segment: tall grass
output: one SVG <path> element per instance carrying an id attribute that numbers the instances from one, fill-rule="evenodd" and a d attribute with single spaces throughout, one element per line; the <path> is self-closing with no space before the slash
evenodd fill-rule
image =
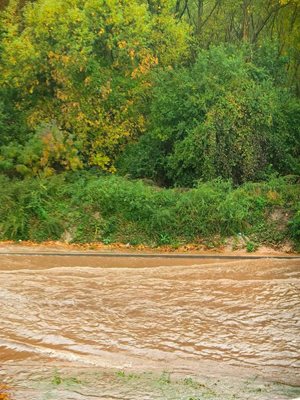
<path id="1" fill-rule="evenodd" d="M 279 243 L 290 237 L 299 242 L 299 207 L 300 191 L 299 186 L 286 179 L 280 178 L 261 183 L 248 183 L 235 189 L 230 182 L 217 180 L 206 183 L 199 183 L 197 187 L 189 190 L 165 189 L 147 185 L 141 181 L 132 181 L 116 176 L 98 176 L 92 173 L 83 172 L 63 174 L 45 179 L 10 180 L 6 177 L 0 175 L 0 239 L 44 241 L 64 239 L 67 231 L 69 236 L 74 242 L 85 242 L 102 241 L 106 243 L 117 241 L 128 242 L 134 244 L 143 243 L 152 245 L 195 241 L 216 236 L 224 237 L 239 234 L 254 236 L 257 241 L 268 243 Z M 272 213 L 277 210 L 287 216 L 285 225 L 280 221 L 272 219 Z"/>

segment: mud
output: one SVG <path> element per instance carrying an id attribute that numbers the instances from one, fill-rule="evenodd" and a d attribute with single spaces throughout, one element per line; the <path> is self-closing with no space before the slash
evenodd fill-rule
<path id="1" fill-rule="evenodd" d="M 13 399 L 33 400 L 46 398 L 57 399 L 149 399 L 247 398 L 284 399 L 299 397 L 300 373 L 299 335 L 300 321 L 300 260 L 228 260 L 162 259 L 48 256 L 2 256 L 0 259 L 0 381 L 11 386 Z"/>

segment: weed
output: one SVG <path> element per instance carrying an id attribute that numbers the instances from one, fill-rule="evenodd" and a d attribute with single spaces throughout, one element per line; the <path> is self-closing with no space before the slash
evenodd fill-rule
<path id="1" fill-rule="evenodd" d="M 103 244 L 108 245 L 112 243 L 112 239 L 108 237 L 102 239 Z"/>
<path id="2" fill-rule="evenodd" d="M 289 223 L 289 229 L 292 237 L 300 244 L 300 202 L 297 208 L 298 208 L 298 210 L 294 217 Z"/>
<path id="3" fill-rule="evenodd" d="M 158 241 L 157 240 L 158 245 L 167 245 L 171 243 L 171 239 L 169 235 L 165 233 L 161 233 L 159 236 Z"/>
<path id="4" fill-rule="evenodd" d="M 158 380 L 159 383 L 164 385 L 166 384 L 170 384 L 171 382 L 171 377 L 169 372 L 165 371 L 161 374 L 161 375 L 159 379 Z"/>
<path id="5" fill-rule="evenodd" d="M 204 387 L 206 386 L 194 380 L 190 377 L 186 377 L 183 381 L 184 385 L 187 386 L 192 387 L 190 388 L 198 389 L 202 387 Z"/>
<path id="6" fill-rule="evenodd" d="M 125 378 L 126 377 L 126 373 L 122 370 L 121 371 L 117 371 L 116 374 L 117 377 L 120 378 Z"/>
<path id="7" fill-rule="evenodd" d="M 76 384 L 80 384 L 82 383 L 78 378 L 74 377 L 62 377 L 58 370 L 56 369 L 55 368 L 54 374 L 52 378 L 51 382 L 54 386 L 58 386 L 63 384 L 68 386 Z"/>
<path id="8" fill-rule="evenodd" d="M 257 250 L 258 246 L 256 243 L 249 241 L 248 241 L 246 245 L 246 251 L 249 252 L 255 252 Z"/>
<path id="9" fill-rule="evenodd" d="M 51 382 L 52 382 L 53 385 L 57 386 L 61 384 L 62 384 L 62 379 L 58 371 L 59 370 L 55 370 L 54 375 Z"/>
<path id="10" fill-rule="evenodd" d="M 299 206 L 300 190 L 299 185 L 290 183 L 281 178 L 261 183 L 247 183 L 235 189 L 230 182 L 218 180 L 204 183 L 200 182 L 195 188 L 187 190 L 171 189 L 159 189 L 154 186 L 147 186 L 143 181 L 133 181 L 117 176 L 96 176 L 88 172 L 80 174 L 70 172 L 44 179 L 33 178 L 22 180 L 12 180 L 0 175 L 0 240 L 64 240 L 64 232 L 71 232 L 69 236 L 72 242 L 88 242 L 101 241 L 106 244 L 118 241 L 131 244 L 170 245 L 176 249 L 180 243 L 194 242 L 199 239 L 209 247 L 215 247 L 221 244 L 224 237 L 235 236 L 240 232 L 251 238 L 246 246 L 248 251 L 254 251 L 257 243 L 280 244 L 290 238 L 299 243 Z M 280 209 L 287 217 L 286 226 L 279 221 L 270 218 L 275 209 Z M 237 240 L 233 247 L 239 246 Z"/>
<path id="11" fill-rule="evenodd" d="M 133 373 L 126 373 L 126 372 L 122 370 L 115 372 L 116 377 L 128 382 L 128 381 L 137 380 L 141 378 L 141 375 L 140 375 Z"/>

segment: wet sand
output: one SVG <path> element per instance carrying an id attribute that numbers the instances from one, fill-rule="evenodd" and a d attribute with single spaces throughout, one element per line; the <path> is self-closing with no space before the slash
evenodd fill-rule
<path id="1" fill-rule="evenodd" d="M 92 256 L 22 256 L 0 255 L 0 379 L 12 385 L 14 398 L 28 400 L 47 398 L 60 399 L 107 398 L 130 399 L 189 398 L 199 393 L 207 397 L 210 389 L 212 398 L 250 398 L 283 399 L 297 397 L 300 375 L 299 333 L 300 323 L 300 259 L 229 260 L 211 259 L 207 260 L 185 259 L 100 257 Z M 55 386 L 55 368 L 67 378 L 58 378 L 61 382 Z M 164 381 L 163 371 L 170 373 L 172 384 Z M 85 394 L 79 393 L 76 384 L 83 386 L 83 380 L 86 384 Z M 75 384 L 67 388 L 68 379 Z M 191 385 L 184 381 L 193 377 Z M 194 382 L 203 382 L 197 389 Z M 217 397 L 219 389 L 224 397 Z"/>

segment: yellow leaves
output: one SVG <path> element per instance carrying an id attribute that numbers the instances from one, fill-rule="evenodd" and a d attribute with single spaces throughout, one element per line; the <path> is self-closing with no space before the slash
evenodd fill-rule
<path id="1" fill-rule="evenodd" d="M 138 125 L 141 130 L 144 130 L 145 124 L 146 120 L 145 122 L 145 118 L 144 116 L 140 114 L 137 120 Z"/>
<path id="2" fill-rule="evenodd" d="M 126 48 L 127 44 L 128 43 L 124 40 L 118 42 L 118 46 L 121 50 L 122 49 Z"/>
<path id="3" fill-rule="evenodd" d="M 136 54 L 134 49 L 130 49 L 129 52 L 129 56 L 132 61 L 135 57 L 135 53 Z"/>
<path id="4" fill-rule="evenodd" d="M 42 105 L 41 108 L 37 108 L 31 111 L 27 118 L 27 122 L 28 126 L 32 129 L 36 127 L 41 121 L 47 122 L 47 107 L 46 105 Z"/>
<path id="5" fill-rule="evenodd" d="M 61 58 L 61 59 L 63 63 L 64 64 L 68 64 L 70 61 L 70 57 L 66 55 L 62 55 Z"/>
<path id="6" fill-rule="evenodd" d="M 66 54 L 62 54 L 56 53 L 51 50 L 51 51 L 48 52 L 48 59 L 49 57 L 50 61 L 54 61 L 53 60 L 61 62 L 63 65 L 67 65 L 68 64 L 72 61 L 73 61 L 70 56 Z"/>
<path id="7" fill-rule="evenodd" d="M 84 113 L 83 112 L 79 112 L 76 119 L 78 120 L 76 121 L 84 121 L 85 119 L 86 118 Z"/>
<path id="8" fill-rule="evenodd" d="M 279 0 L 279 4 L 282 5 L 293 4 L 299 5 L 300 4 L 300 0 Z"/>
<path id="9" fill-rule="evenodd" d="M 101 96 L 103 100 L 107 100 L 107 99 L 112 91 L 111 86 L 111 82 L 110 80 L 106 82 L 106 84 L 101 87 Z"/>
<path id="10" fill-rule="evenodd" d="M 69 123 L 69 127 L 73 126 L 72 125 L 72 119 L 71 119 L 73 112 L 78 110 L 79 108 L 80 110 L 80 103 L 76 101 L 69 101 L 64 103 L 63 103 L 60 108 L 62 113 L 66 115 L 66 118 L 70 119 Z"/>
<path id="11" fill-rule="evenodd" d="M 93 128 L 96 130 L 98 130 L 101 124 L 101 122 L 96 118 L 91 118 L 91 115 L 89 114 L 84 113 L 83 111 L 79 111 L 76 117 L 76 121 L 79 123 L 77 127 L 82 126 L 81 132 L 82 131 L 83 133 L 84 129 L 83 127 L 85 127 L 87 129 Z"/>
<path id="12" fill-rule="evenodd" d="M 55 174 L 55 172 L 54 168 L 52 168 L 47 166 L 47 168 L 46 166 L 43 170 L 43 173 L 45 177 L 49 177 Z M 38 172 L 37 170 L 36 173 Z"/>
<path id="13" fill-rule="evenodd" d="M 135 68 L 131 75 L 134 78 L 140 77 L 138 76 L 146 74 L 151 70 L 151 68 L 157 65 L 158 63 L 158 59 L 157 57 L 153 55 L 148 53 L 149 54 L 145 54 L 137 68 Z"/>
<path id="14" fill-rule="evenodd" d="M 48 57 L 51 59 L 55 58 L 53 59 L 58 59 L 59 57 L 59 55 L 55 53 L 51 50 L 48 52 Z"/>
<path id="15" fill-rule="evenodd" d="M 49 129 L 42 133 L 41 137 L 42 145 L 43 145 L 41 157 L 39 161 L 39 168 L 43 169 L 44 173 L 52 174 L 53 170 L 51 166 L 54 162 L 58 163 L 65 167 L 65 169 L 70 170 L 74 170 L 82 167 L 82 163 L 77 154 L 77 151 L 71 138 L 66 138 L 64 132 L 62 132 L 57 128 L 49 127 Z"/>
<path id="16" fill-rule="evenodd" d="M 270 201 L 274 202 L 278 201 L 279 198 L 280 200 L 280 195 L 278 194 L 279 193 L 273 190 L 269 190 L 267 193 L 267 199 Z"/>
<path id="17" fill-rule="evenodd" d="M 112 168 L 110 164 L 111 164 L 111 160 L 108 156 L 101 152 L 97 152 L 99 153 L 92 154 L 92 155 L 90 158 L 89 164 L 93 166 L 97 166 L 104 170 L 110 171 L 109 170 Z"/>
<path id="18" fill-rule="evenodd" d="M 15 66 L 17 63 L 16 57 L 13 55 L 11 55 L 9 59 L 10 64 L 13 66 Z"/>
<path id="19" fill-rule="evenodd" d="M 156 54 L 163 53 L 168 54 L 167 61 L 171 63 L 178 58 L 173 56 L 173 52 L 178 54 L 177 43 L 182 47 L 185 38 L 183 33 L 179 32 L 180 23 L 162 13 L 160 17 L 152 16 L 145 3 L 138 0 L 86 0 L 41 0 L 28 7 L 21 17 L 22 25 L 11 23 L 9 37 L 5 43 L 5 70 L 0 70 L 0 84 L 6 79 L 12 87 L 20 91 L 20 111 L 26 110 L 27 120 L 30 129 L 34 130 L 42 124 L 55 121 L 61 129 L 70 132 L 85 159 L 91 159 L 94 164 L 113 171 L 113 160 L 120 146 L 124 145 L 129 137 L 136 136 L 144 130 L 145 120 L 135 109 L 142 91 L 146 91 L 151 86 L 149 73 L 159 62 Z M 51 170 L 53 163 L 73 169 L 80 164 L 75 151 L 73 155 L 74 144 L 65 142 L 67 133 L 60 138 L 48 132 L 43 138 L 43 154 L 41 161 L 42 168 Z M 38 96 L 31 96 L 39 85 Z M 44 77 L 38 82 L 40 76 Z"/>
<path id="20" fill-rule="evenodd" d="M 57 89 L 56 92 L 56 96 L 59 100 L 66 101 L 68 100 L 68 95 L 60 89 Z"/>
<path id="21" fill-rule="evenodd" d="M 73 170 L 73 171 L 77 169 L 81 169 L 83 166 L 82 161 L 77 157 L 73 157 L 69 159 L 69 166 L 68 164 L 67 169 Z"/>

